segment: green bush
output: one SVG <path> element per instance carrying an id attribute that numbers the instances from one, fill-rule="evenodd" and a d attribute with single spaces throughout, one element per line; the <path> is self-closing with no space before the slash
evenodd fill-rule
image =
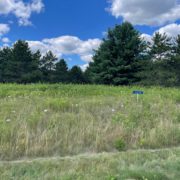
<path id="1" fill-rule="evenodd" d="M 117 140 L 116 140 L 114 144 L 116 149 L 119 151 L 121 151 L 125 150 L 126 146 L 126 144 L 124 140 L 123 139 L 119 139 Z"/>

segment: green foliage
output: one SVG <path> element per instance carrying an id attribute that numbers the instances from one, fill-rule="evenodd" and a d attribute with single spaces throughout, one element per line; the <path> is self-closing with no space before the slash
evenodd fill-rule
<path id="1" fill-rule="evenodd" d="M 171 53 L 171 38 L 170 38 L 164 33 L 165 34 L 160 34 L 158 31 L 153 37 L 153 42 L 150 53 L 151 54 L 151 58 L 154 60 L 160 60 L 168 58 Z"/>
<path id="2" fill-rule="evenodd" d="M 175 46 L 174 45 L 175 51 L 175 52 L 179 57 L 180 55 L 180 34 L 179 34 L 176 39 Z"/>
<path id="3" fill-rule="evenodd" d="M 169 87 L 176 86 L 180 86 L 180 36 L 179 34 L 175 40 L 166 34 L 162 34 L 158 32 L 154 35 L 151 42 L 146 42 L 141 38 L 140 34 L 133 25 L 127 22 L 125 22 L 120 25 L 117 25 L 113 28 L 108 30 L 107 37 L 102 42 L 99 48 L 94 52 L 93 61 L 84 73 L 79 66 L 75 66 L 69 69 L 65 60 L 63 59 L 59 60 L 50 50 L 43 57 L 39 50 L 36 52 L 32 52 L 27 42 L 20 40 L 15 43 L 12 47 L 7 47 L 0 49 L 0 82 L 5 83 L 25 83 L 23 84 L 43 82 L 52 83 L 69 83 L 78 84 L 91 83 L 113 85 L 132 85 L 136 84 L 148 86 L 156 85 Z"/>
<path id="4" fill-rule="evenodd" d="M 112 176 L 112 175 L 108 177 L 107 180 L 117 180 L 119 179 L 115 176 Z"/>
<path id="5" fill-rule="evenodd" d="M 65 83 L 69 82 L 70 83 L 84 83 L 85 81 L 84 74 L 79 67 L 75 66 L 69 71 L 66 62 L 62 58 L 59 62 L 57 57 L 50 51 L 48 51 L 42 58 L 42 56 L 39 50 L 38 51 L 34 53 L 31 51 L 27 42 L 19 40 L 14 44 L 12 48 L 6 47 L 1 50 L 0 51 L 0 82 L 9 83 L 7 82 L 16 83 L 35 83 L 40 82 L 59 83 L 57 82 Z"/>
<path id="6" fill-rule="evenodd" d="M 68 180 L 122 180 L 179 180 L 180 156 L 179 158 L 180 148 L 173 148 L 175 149 L 152 151 L 152 152 L 147 150 L 118 153 L 102 154 L 97 154 L 89 155 L 89 154 L 78 156 L 69 157 L 62 158 L 64 157 L 43 158 L 32 160 L 34 159 L 30 159 L 27 164 L 27 160 L 15 162 L 1 163 L 0 168 L 0 178 L 4 180 L 13 179 L 32 179 L 47 180 L 52 179 L 59 180 L 57 179 Z"/>
<path id="7" fill-rule="evenodd" d="M 176 42 L 172 41 L 172 38 L 168 36 L 165 34 L 160 34 L 158 31 L 153 37 L 152 42 L 153 40 L 152 45 L 149 46 L 149 61 L 145 61 L 145 63 L 142 69 L 139 73 L 138 71 L 138 76 L 141 79 L 140 84 L 144 85 L 148 85 L 169 86 L 180 86 L 180 80 L 179 82 L 180 76 L 179 72 L 180 66 L 180 56 L 178 55 L 179 51 L 180 43 L 180 36 L 177 37 Z"/>
<path id="8" fill-rule="evenodd" d="M 72 68 L 69 72 L 69 80 L 71 83 L 80 84 L 84 83 L 85 81 L 84 75 L 80 67 L 76 66 L 72 67 Z"/>
<path id="9" fill-rule="evenodd" d="M 46 53 L 40 60 L 40 67 L 41 71 L 43 74 L 43 81 L 46 82 L 53 82 L 53 74 L 55 67 L 55 62 L 58 60 L 57 57 L 50 51 Z"/>
<path id="10" fill-rule="evenodd" d="M 13 48 L 5 48 L 0 51 L 0 81 L 3 82 L 10 82 L 23 83 L 27 83 L 38 82 L 40 78 L 41 74 L 40 70 L 38 69 L 39 61 L 40 56 L 38 52 L 34 53 L 31 52 L 27 42 L 18 40 L 14 45 Z"/>
<path id="11" fill-rule="evenodd" d="M 29 157 L 48 156 L 53 156 L 57 155 L 62 156 L 75 155 L 79 153 L 96 152 L 113 152 L 117 150 L 114 143 L 118 140 L 124 140 L 117 143 L 122 150 L 125 142 L 125 149 L 154 148 L 159 148 L 176 146 L 180 143 L 179 122 L 179 88 L 165 88 L 123 87 L 104 86 L 90 85 L 78 85 L 70 84 L 68 85 L 56 84 L 51 85 L 45 84 L 19 85 L 13 84 L 1 84 L 0 90 L 0 159 L 14 159 L 25 156 Z M 142 89 L 146 93 L 139 98 L 138 104 L 135 97 L 131 92 L 135 89 Z"/>
<path id="12" fill-rule="evenodd" d="M 13 81 L 12 77 L 13 79 L 12 72 L 12 62 L 10 60 L 12 57 L 12 50 L 10 48 L 6 47 L 7 48 L 2 48 L 4 49 L 0 50 L 0 82 L 11 82 Z"/>
<path id="13" fill-rule="evenodd" d="M 54 80 L 54 82 L 56 82 L 67 83 L 68 81 L 68 67 L 66 61 L 63 59 L 60 60 L 60 61 L 55 64 Z"/>
<path id="14" fill-rule="evenodd" d="M 143 49 L 142 45 L 142 41 L 140 40 L 140 36 L 139 34 L 130 23 L 126 22 L 121 25 L 116 25 L 114 29 L 109 29 L 108 34 L 106 39 L 103 39 L 103 42 L 100 47 L 96 52 L 95 50 L 95 54 L 93 58 L 94 62 L 90 63 L 90 65 L 88 69 L 90 77 L 92 78 L 93 82 L 105 84 L 122 85 L 128 85 L 133 83 L 137 81 L 135 74 L 138 70 L 140 67 L 138 62 L 141 57 L 141 53 Z"/>
<path id="15" fill-rule="evenodd" d="M 171 59 L 167 59 L 155 61 L 154 62 L 152 61 L 147 62 L 146 67 L 144 67 L 144 70 L 140 72 L 139 73 L 138 75 L 140 76 L 142 80 L 141 80 L 140 84 L 144 85 L 148 85 L 167 86 L 180 86 L 180 71 L 179 73 L 180 65 L 180 57 L 178 56 L 174 57 L 171 57 Z"/>
<path id="16" fill-rule="evenodd" d="M 46 106 L 55 111 L 68 111 L 68 109 L 70 109 L 72 105 L 71 103 L 70 105 L 70 102 L 64 99 L 54 99 L 50 98 L 52 99 L 47 100 L 46 104 L 48 105 Z"/>
<path id="17" fill-rule="evenodd" d="M 173 88 L 151 87 L 152 88 L 134 86 L 132 87 L 118 87 L 97 85 L 51 84 L 34 84 L 28 85 L 6 84 L 0 84 L 0 91 L 0 179 L 89 179 L 97 179 L 108 180 L 111 178 L 115 178 L 119 180 L 130 179 L 167 180 L 179 180 L 180 157 L 179 156 L 180 150 L 179 146 L 180 142 L 179 120 L 180 116 L 179 107 L 180 93 L 179 88 Z M 139 98 L 138 104 L 135 97 L 131 92 L 135 89 L 142 89 L 146 93 Z M 3 162 L 6 160 L 12 160 L 8 162 Z"/>
<path id="18" fill-rule="evenodd" d="M 122 139 L 117 139 L 114 144 L 115 148 L 119 151 L 121 151 L 125 150 L 126 146 L 126 144 L 124 140 Z"/>

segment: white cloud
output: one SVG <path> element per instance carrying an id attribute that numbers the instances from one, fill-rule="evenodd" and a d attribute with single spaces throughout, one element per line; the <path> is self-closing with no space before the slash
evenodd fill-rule
<path id="1" fill-rule="evenodd" d="M 30 44 L 29 45 L 33 51 L 38 50 L 38 49 L 44 54 L 49 50 L 50 50 L 59 57 L 60 57 L 63 55 L 79 55 L 82 60 L 86 62 L 88 62 L 92 61 L 93 51 L 93 50 L 98 48 L 101 42 L 101 40 L 99 39 L 91 39 L 84 41 L 74 36 L 60 36 L 60 37 L 48 39 L 44 39 L 41 41 L 26 41 Z"/>
<path id="2" fill-rule="evenodd" d="M 4 43 L 10 43 L 11 41 L 10 42 L 9 38 L 5 37 L 0 40 Z"/>
<path id="3" fill-rule="evenodd" d="M 137 25 L 162 25 L 168 23 L 173 22 L 179 19 L 180 17 L 180 5 L 179 0 L 110 0 L 111 4 L 110 10 L 111 14 L 117 18 L 121 17 L 125 20 Z"/>
<path id="4" fill-rule="evenodd" d="M 158 32 L 162 34 L 166 33 L 168 36 L 173 37 L 177 37 L 178 34 L 180 34 L 180 24 L 178 24 L 172 23 L 174 24 L 170 24 L 159 29 Z"/>
<path id="5" fill-rule="evenodd" d="M 10 28 L 8 24 L 0 24 L 0 36 L 1 36 L 9 32 Z"/>
<path id="6" fill-rule="evenodd" d="M 44 6 L 42 0 L 32 0 L 29 2 L 28 3 L 23 1 L 24 0 L 0 0 L 0 15 L 4 15 L 13 14 L 18 18 L 19 25 L 28 26 L 26 25 L 31 25 L 31 21 L 29 20 L 33 12 L 34 13 L 40 13 L 42 10 Z"/>
<path id="7" fill-rule="evenodd" d="M 152 35 L 148 34 L 141 34 L 141 38 L 146 41 L 152 43 L 152 39 L 156 32 L 159 32 L 160 34 L 164 34 L 164 33 L 168 36 L 174 38 L 176 38 L 180 33 L 180 24 L 176 24 L 175 23 L 167 25 L 163 27 L 162 27 L 153 33 L 154 34 Z"/>
<path id="8" fill-rule="evenodd" d="M 89 63 L 82 65 L 79 67 L 81 68 L 83 72 L 89 67 Z"/>
<path id="9" fill-rule="evenodd" d="M 141 37 L 144 41 L 152 43 L 152 36 L 148 34 L 141 34 Z"/>
<path id="10" fill-rule="evenodd" d="M 5 43 L 6 44 L 3 44 L 0 48 L 1 49 L 8 47 L 10 47 L 9 44 Z"/>

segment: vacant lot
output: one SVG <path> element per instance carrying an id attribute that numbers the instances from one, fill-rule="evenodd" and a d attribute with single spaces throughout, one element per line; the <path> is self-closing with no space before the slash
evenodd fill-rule
<path id="1" fill-rule="evenodd" d="M 26 85 L 20 85 L 10 84 L 8 85 L 0 85 L 0 176 L 4 179 L 34 179 L 66 179 L 126 179 L 130 178 L 146 180 L 144 179 L 178 179 L 180 168 L 180 152 L 179 148 L 180 142 L 180 90 L 175 88 L 164 88 L 154 87 L 150 88 L 130 87 L 113 87 L 86 85 Z M 132 95 L 132 91 L 138 89 L 144 90 L 145 94 L 140 97 L 138 103 L 135 95 Z M 34 159 L 37 158 L 44 158 L 26 162 L 21 159 Z M 81 157 L 80 154 L 86 154 Z"/>

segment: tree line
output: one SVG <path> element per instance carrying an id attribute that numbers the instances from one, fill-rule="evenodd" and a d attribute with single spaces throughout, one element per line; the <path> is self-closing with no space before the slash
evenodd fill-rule
<path id="1" fill-rule="evenodd" d="M 47 83 L 59 83 L 57 82 L 66 83 L 84 83 L 85 81 L 84 75 L 80 67 L 74 66 L 69 70 L 65 60 L 63 59 L 58 60 L 58 58 L 49 50 L 43 57 L 39 50 L 33 53 L 30 48 L 27 42 L 19 40 L 11 47 L 5 47 L 0 50 L 0 82 L 7 83 L 36 83 L 40 82 Z"/>
<path id="2" fill-rule="evenodd" d="M 126 22 L 120 25 L 116 25 L 115 28 L 108 30 L 107 37 L 103 41 L 99 49 L 95 51 L 95 54 L 93 59 L 94 61 L 90 63 L 89 67 L 86 73 L 88 76 L 90 81 L 95 83 L 117 85 L 130 85 L 134 84 L 147 85 L 172 86 L 180 86 L 180 34 L 176 38 L 170 37 L 166 33 L 162 34 L 157 31 L 153 36 L 151 42 L 147 41 L 141 37 L 141 35 L 130 23 Z"/>
<path id="3" fill-rule="evenodd" d="M 9 83 L 34 83 L 38 82 L 51 83 L 89 83 L 96 84 L 119 85 L 134 85 L 132 84 L 147 85 L 174 86 L 180 86 L 180 34 L 176 38 L 170 37 L 166 34 L 161 34 L 157 32 L 153 35 L 151 43 L 142 38 L 140 33 L 129 22 L 125 22 L 120 25 L 117 25 L 113 28 L 108 30 L 107 37 L 103 39 L 99 48 L 94 51 L 93 61 L 89 65 L 89 66 L 84 73 L 79 66 L 73 66 L 70 70 L 68 67 L 64 59 L 59 59 L 50 51 L 43 55 L 39 51 L 33 52 L 30 49 L 27 42 L 20 40 L 15 43 L 12 47 L 5 47 L 0 50 L 0 82 Z"/>

